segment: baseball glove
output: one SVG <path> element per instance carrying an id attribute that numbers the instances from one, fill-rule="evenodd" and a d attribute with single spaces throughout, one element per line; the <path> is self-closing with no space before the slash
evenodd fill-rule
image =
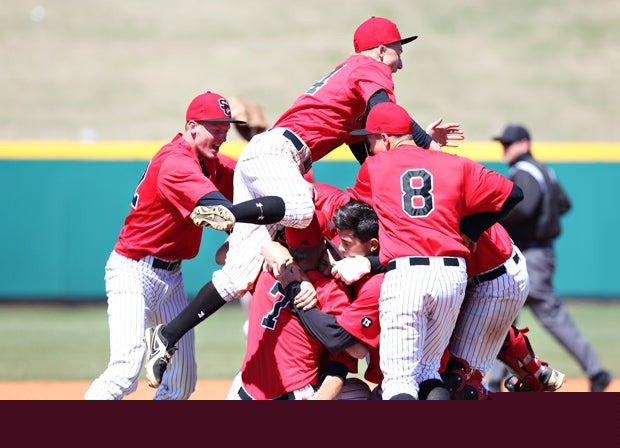
<path id="1" fill-rule="evenodd" d="M 236 218 L 230 210 L 222 205 L 218 205 L 214 206 L 199 206 L 194 209 L 190 216 L 196 226 L 210 227 L 216 230 L 228 232 L 233 228 L 236 222 Z"/>

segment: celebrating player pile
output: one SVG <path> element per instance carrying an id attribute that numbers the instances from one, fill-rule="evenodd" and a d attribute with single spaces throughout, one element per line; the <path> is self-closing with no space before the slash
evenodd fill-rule
<path id="1" fill-rule="evenodd" d="M 251 303 L 248 347 L 239 382 L 230 395 L 246 399 L 297 399 L 366 396 L 355 383 L 355 394 L 346 393 L 346 375 L 357 370 L 355 359 L 378 349 L 381 373 L 371 376 L 381 382 L 383 399 L 416 399 L 487 398 L 488 394 L 481 378 L 498 351 L 524 298 L 507 291 L 483 320 L 494 336 L 481 335 L 476 323 L 477 308 L 464 300 L 467 286 L 476 279 L 486 281 L 505 275 L 515 276 L 521 253 L 492 239 L 485 254 L 495 253 L 488 271 L 474 269 L 476 242 L 522 198 L 522 191 L 507 178 L 468 159 L 441 152 L 441 146 L 455 146 L 463 137 L 459 124 L 436 120 L 424 131 L 396 101 L 392 75 L 402 69 L 403 46 L 418 36 L 403 38 L 392 20 L 372 16 L 355 30 L 353 41 L 355 52 L 296 99 L 271 128 L 254 134 L 239 156 L 233 174 L 233 204 L 229 203 L 208 181 L 214 173 L 202 158 L 191 157 L 191 176 L 205 185 L 188 195 L 171 164 L 162 185 L 171 190 L 161 208 L 183 222 L 230 232 L 225 263 L 183 309 L 179 307 L 187 298 L 179 292 L 175 305 L 148 319 L 150 326 L 143 332 L 146 349 L 146 374 L 150 385 L 159 389 L 155 398 L 187 398 L 195 385 L 192 329 L 234 298 L 250 293 L 257 295 L 257 303 Z M 321 201 L 316 188 L 304 178 L 314 163 L 346 143 L 361 165 L 354 187 L 330 205 L 352 199 L 373 208 L 378 220 L 378 255 L 368 260 L 362 254 L 337 261 L 328 257 L 323 238 L 315 234 L 319 210 L 329 208 L 327 223 L 336 210 Z M 190 106 L 185 140 L 189 146 L 178 143 L 187 152 L 203 139 L 216 154 L 233 120 L 227 101 L 220 97 L 216 105 Z M 191 254 L 164 253 L 180 240 L 153 242 L 154 250 L 126 258 L 152 263 L 151 268 L 174 272 L 189 255 L 195 256 L 197 244 Z M 539 362 L 518 374 L 551 390 L 563 379 Z M 313 307 L 331 330 L 325 338 L 317 331 L 303 332 L 298 320 L 307 326 Z M 279 251 L 279 256 L 265 264 L 265 248 L 280 234 L 292 252 Z M 386 273 L 373 279 L 374 288 L 353 288 L 353 298 L 345 285 L 378 270 Z M 132 293 L 142 311 L 151 306 L 141 292 Z M 533 351 L 511 351 L 515 364 Z M 143 312 L 140 324 L 132 326 L 132 343 L 136 343 L 135 330 L 143 328 Z M 356 294 L 365 295 L 358 308 L 346 306 L 359 298 Z M 482 352 L 467 349 L 472 343 L 484 345 Z M 137 376 L 134 368 L 129 379 L 130 390 Z M 140 230 L 146 238 L 154 223 Z M 171 394 L 179 382 L 183 393 Z M 139 237 L 127 245 L 138 246 Z M 489 297 L 479 292 L 480 302 Z M 155 176 L 149 168 L 146 178 Z"/>

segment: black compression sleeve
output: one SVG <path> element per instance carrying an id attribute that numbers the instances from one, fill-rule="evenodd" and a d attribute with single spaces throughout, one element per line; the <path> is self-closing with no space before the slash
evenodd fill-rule
<path id="1" fill-rule="evenodd" d="M 300 309 L 291 302 L 291 306 L 295 311 L 295 313 L 302 324 L 310 334 L 320 341 L 329 351 L 336 353 L 356 344 L 360 341 L 341 327 L 337 322 L 335 316 L 321 312 L 316 307 L 306 311 Z"/>
<path id="2" fill-rule="evenodd" d="M 279 222 L 284 216 L 286 207 L 283 199 L 277 196 L 266 196 L 239 203 L 234 205 L 218 191 L 214 191 L 204 196 L 198 200 L 196 206 L 211 206 L 222 205 L 230 210 L 237 222 L 256 224 L 271 224 Z"/>
<path id="3" fill-rule="evenodd" d="M 413 138 L 417 146 L 427 149 L 430 145 L 432 141 L 432 137 L 428 134 L 427 134 L 425 130 L 420 127 L 415 120 L 411 120 L 413 121 Z"/>
<path id="4" fill-rule="evenodd" d="M 235 217 L 238 222 L 257 224 L 272 224 L 281 221 L 285 214 L 285 204 L 282 198 L 277 196 L 265 196 L 258 198 L 232 205 L 228 207 Z"/>
<path id="5" fill-rule="evenodd" d="M 376 105 L 383 102 L 391 102 L 390 98 L 385 90 L 379 90 L 373 94 L 368 101 L 368 105 L 367 108 L 369 112 L 375 105 Z"/>

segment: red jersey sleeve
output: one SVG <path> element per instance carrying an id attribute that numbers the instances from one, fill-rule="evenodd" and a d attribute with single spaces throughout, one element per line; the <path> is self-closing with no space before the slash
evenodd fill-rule
<path id="1" fill-rule="evenodd" d="M 380 294 L 380 290 L 384 275 L 383 273 L 365 277 L 356 283 L 356 296 L 353 302 L 345 309 L 341 315 L 336 318 L 338 324 L 349 333 L 357 338 L 361 341 L 375 348 L 379 346 L 380 329 L 379 318 L 379 306 L 378 302 Z"/>
<path id="2" fill-rule="evenodd" d="M 373 201 L 371 181 L 369 169 L 369 165 L 366 160 L 361 166 L 358 172 L 355 184 L 353 188 L 347 186 L 347 193 L 352 199 L 364 202 L 371 206 L 374 206 Z"/>
<path id="3" fill-rule="evenodd" d="M 474 161 L 466 158 L 461 158 L 463 165 L 463 170 L 469 181 L 465 183 L 465 205 L 468 210 L 466 214 L 471 214 L 489 210 L 489 205 L 495 207 L 495 211 L 499 211 L 513 188 L 513 182 L 506 177 L 499 173 L 489 169 Z M 501 192 L 500 196 L 497 192 Z"/>
<path id="4" fill-rule="evenodd" d="M 341 206 L 349 202 L 351 198 L 342 190 L 332 185 L 316 182 L 314 184 L 315 194 L 315 198 L 314 202 L 317 209 L 322 211 L 330 220 L 332 220 L 336 210 Z"/>

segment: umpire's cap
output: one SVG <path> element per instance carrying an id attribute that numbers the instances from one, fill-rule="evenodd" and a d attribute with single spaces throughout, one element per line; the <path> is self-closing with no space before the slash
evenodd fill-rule
<path id="1" fill-rule="evenodd" d="M 194 98 L 188 107 L 186 114 L 186 121 L 224 122 L 245 124 L 245 121 L 233 119 L 231 113 L 231 109 L 227 100 L 219 94 L 208 91 Z"/>
<path id="2" fill-rule="evenodd" d="M 530 135 L 526 128 L 520 125 L 507 125 L 502 134 L 502 135 L 495 137 L 492 139 L 500 142 L 504 144 L 511 144 L 518 141 L 525 139 L 530 140 Z"/>

